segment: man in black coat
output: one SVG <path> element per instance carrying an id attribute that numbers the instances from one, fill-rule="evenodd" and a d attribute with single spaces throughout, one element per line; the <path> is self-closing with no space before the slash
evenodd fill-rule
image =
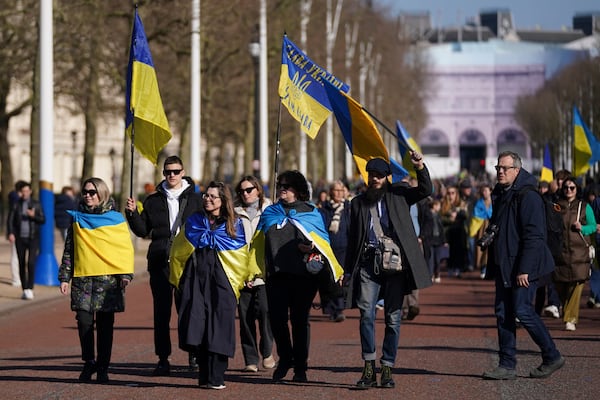
<path id="1" fill-rule="evenodd" d="M 416 171 L 418 184 L 415 188 L 405 184 L 391 184 L 388 180 L 391 171 L 388 162 L 380 158 L 371 159 L 366 166 L 368 174 L 368 187 L 366 192 L 354 198 L 351 203 L 351 213 L 350 232 L 345 267 L 347 272 L 352 274 L 346 301 L 347 306 L 358 307 L 360 311 L 360 329 L 362 356 L 365 363 L 361 377 L 356 386 L 364 389 L 377 386 L 375 371 L 376 348 L 375 339 L 375 321 L 376 303 L 379 298 L 383 298 L 386 325 L 381 358 L 381 387 L 391 388 L 395 386 L 391 371 L 396 357 L 404 296 L 413 290 L 427 287 L 432 284 L 427 265 L 419 245 L 409 210 L 411 205 L 430 195 L 433 189 L 428 170 L 424 165 L 421 154 L 412 151 L 411 159 Z M 394 243 L 400 248 L 402 265 L 402 271 L 390 273 L 382 271 L 380 239 L 372 225 L 373 213 L 377 213 L 383 235 L 393 239 Z"/>
<path id="2" fill-rule="evenodd" d="M 168 256 L 170 245 L 182 222 L 190 215 L 202 207 L 202 197 L 195 192 L 195 185 L 192 179 L 186 176 L 181 159 L 177 156 L 170 156 L 165 160 L 163 170 L 164 180 L 158 185 L 155 193 L 151 194 L 144 200 L 142 214 L 138 212 L 135 198 L 127 198 L 126 214 L 129 225 L 134 234 L 140 237 L 152 236 L 147 255 L 150 284 L 153 298 L 154 320 L 154 336 L 155 352 L 159 359 L 158 365 L 153 372 L 154 376 L 170 376 L 170 364 L 169 359 L 172 349 L 170 334 L 170 323 L 174 292 L 169 280 L 169 271 Z M 195 360 L 190 352 L 190 367 L 195 368 Z"/>
<path id="3" fill-rule="evenodd" d="M 542 198 L 537 191 L 537 179 L 523 168 L 521 158 L 515 152 L 505 151 L 498 156 L 497 175 L 497 183 L 492 193 L 493 211 L 490 226 L 498 229 L 487 229 L 488 233 L 495 232 L 489 250 L 487 278 L 495 278 L 496 295 L 495 301 L 499 346 L 499 365 L 494 369 L 483 374 L 483 379 L 502 380 L 516 379 L 516 318 L 542 351 L 542 364 L 530 371 L 530 378 L 546 378 L 563 366 L 565 361 L 557 349 L 546 327 L 534 308 L 534 300 L 537 288 L 542 280 L 555 269 L 552 255 L 546 243 L 546 227 L 545 206 Z"/>

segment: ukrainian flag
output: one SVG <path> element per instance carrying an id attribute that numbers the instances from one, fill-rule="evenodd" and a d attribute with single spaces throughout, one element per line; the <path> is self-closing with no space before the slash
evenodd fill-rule
<path id="1" fill-rule="evenodd" d="M 544 151 L 543 163 L 541 171 L 540 181 L 549 182 L 553 181 L 553 166 L 551 158 L 550 150 L 548 142 L 546 143 Z"/>
<path id="2" fill-rule="evenodd" d="M 365 182 L 368 182 L 368 175 L 365 168 L 367 163 L 370 159 L 379 157 L 389 162 L 389 156 L 388 151 L 377 128 L 372 120 L 364 110 L 361 105 L 342 91 L 329 84 L 325 84 L 325 89 L 337 121 L 346 143 L 353 157 L 359 171 Z"/>
<path id="3" fill-rule="evenodd" d="M 237 219 L 235 223 L 236 233 L 236 238 L 230 238 L 223 223 L 212 230 L 210 220 L 203 213 L 195 213 L 186 220 L 184 227 L 174 239 L 170 253 L 170 283 L 179 288 L 179 283 L 187 262 L 189 258 L 197 248 L 209 247 L 217 252 L 217 257 L 230 283 L 236 298 L 239 298 L 240 291 L 248 281 L 252 280 L 261 273 L 258 268 L 250 269 L 248 265 L 248 249 L 241 220 Z"/>
<path id="4" fill-rule="evenodd" d="M 576 106 L 574 106 L 573 109 L 574 153 L 574 168 L 573 175 L 576 176 L 584 175 L 594 163 L 600 161 L 600 144 L 584 122 Z"/>
<path id="5" fill-rule="evenodd" d="M 331 269 L 333 278 L 336 282 L 340 279 L 344 272 L 334 254 L 329 241 L 329 236 L 325 228 L 321 214 L 316 207 L 310 212 L 304 212 L 298 213 L 292 209 L 287 215 L 281 203 L 277 203 L 266 208 L 263 212 L 255 234 L 250 246 L 250 258 L 249 263 L 253 270 L 259 269 L 265 277 L 265 233 L 274 225 L 279 229 L 288 223 L 293 224 L 303 235 L 307 239 L 313 242 L 316 248 L 327 260 L 327 264 Z"/>
<path id="6" fill-rule="evenodd" d="M 346 84 L 316 64 L 290 40 L 284 35 L 282 48 L 281 71 L 278 92 L 282 103 L 288 110 L 292 117 L 301 124 L 301 130 L 313 139 L 316 137 L 321 126 L 331 113 L 331 107 L 323 86 L 325 82 L 329 82 L 340 90 L 346 92 L 350 89 Z"/>
<path id="7" fill-rule="evenodd" d="M 134 145 L 142 155 L 156 165 L 159 153 L 172 137 L 159 91 L 155 69 L 143 25 L 136 8 L 135 13 L 126 82 L 126 134 L 134 140 Z"/>
<path id="8" fill-rule="evenodd" d="M 134 270 L 134 251 L 127 223 L 122 214 L 113 210 L 100 214 L 91 214 L 70 210 L 66 210 L 73 218 L 74 268 L 74 277 L 126 274 L 132 274 Z"/>
<path id="9" fill-rule="evenodd" d="M 390 168 L 392 172 L 392 183 L 401 182 L 405 177 L 409 175 L 409 172 L 397 161 L 393 158 L 390 157 Z"/>
<path id="10" fill-rule="evenodd" d="M 419 146 L 416 142 L 410 135 L 403 126 L 400 121 L 396 120 L 396 133 L 398 141 L 399 149 L 404 167 L 408 169 L 409 172 L 412 177 L 416 177 L 416 173 L 413 167 L 411 160 L 410 151 L 416 151 L 421 153 L 421 150 Z"/>

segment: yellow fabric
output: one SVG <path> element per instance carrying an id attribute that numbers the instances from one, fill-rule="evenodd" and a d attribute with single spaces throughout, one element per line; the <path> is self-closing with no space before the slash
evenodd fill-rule
<path id="1" fill-rule="evenodd" d="M 109 275 L 120 274 L 133 274 L 134 270 L 134 250 L 127 224 L 128 223 L 124 222 L 117 225 L 105 226 L 93 229 L 87 229 L 81 228 L 79 224 L 73 224 L 74 253 L 74 277 Z"/>

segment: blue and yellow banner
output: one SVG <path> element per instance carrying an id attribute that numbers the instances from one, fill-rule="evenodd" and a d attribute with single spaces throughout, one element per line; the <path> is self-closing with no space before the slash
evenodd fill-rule
<path id="1" fill-rule="evenodd" d="M 396 133 L 403 166 L 407 169 L 412 177 L 416 177 L 416 173 L 414 169 L 413 165 L 410 159 L 410 151 L 416 151 L 421 153 L 420 147 L 403 126 L 398 119 L 396 122 Z"/>
<path id="2" fill-rule="evenodd" d="M 242 222 L 237 218 L 236 223 L 236 238 L 231 238 L 227 232 L 224 223 L 213 229 L 208 218 L 203 213 L 195 213 L 186 219 L 184 227 L 174 239 L 170 254 L 170 283 L 179 288 L 179 283 L 187 262 L 196 248 L 208 247 L 217 251 L 217 257 L 230 283 L 236 298 L 239 298 L 240 291 L 246 283 L 261 273 L 258 268 L 250 269 L 248 265 L 248 247 L 246 241 Z"/>
<path id="3" fill-rule="evenodd" d="M 102 214 L 91 214 L 70 210 L 66 210 L 73 218 L 74 267 L 73 276 L 78 277 L 123 274 L 134 274 L 134 249 L 126 220 L 121 213 L 112 210 Z"/>
<path id="4" fill-rule="evenodd" d="M 157 77 L 144 28 L 136 8 L 135 12 L 126 82 L 126 114 L 125 123 L 127 135 L 131 138 L 133 133 L 134 145 L 142 155 L 156 165 L 159 153 L 172 137 L 167 118 L 163 106 L 158 86 Z"/>
<path id="5" fill-rule="evenodd" d="M 600 144 L 584 122 L 577 107 L 573 106 L 573 115 L 574 149 L 573 153 L 574 161 L 573 175 L 576 176 L 584 175 L 589 170 L 590 166 L 600 161 Z"/>
<path id="6" fill-rule="evenodd" d="M 552 182 L 554 178 L 553 177 L 553 166 L 551 158 L 550 150 L 548 142 L 546 143 L 543 156 L 543 163 L 541 171 L 540 181 L 545 182 Z"/>
<path id="7" fill-rule="evenodd" d="M 288 110 L 292 117 L 300 123 L 302 131 L 314 140 L 321 126 L 331 113 L 331 107 L 324 88 L 324 82 L 328 82 L 343 92 L 347 92 L 349 88 L 346 84 L 316 64 L 290 40 L 284 34 L 282 49 L 281 71 L 278 92 L 282 103 Z"/>
<path id="8" fill-rule="evenodd" d="M 258 268 L 265 277 L 265 234 L 269 229 L 275 225 L 278 229 L 282 228 L 285 224 L 290 223 L 300 231 L 305 238 L 313 242 L 318 252 L 327 259 L 328 265 L 336 282 L 340 279 L 344 272 L 334 254 L 329 241 L 329 236 L 325 228 L 321 214 L 316 207 L 310 212 L 304 212 L 298 213 L 292 209 L 287 215 L 281 203 L 277 203 L 266 208 L 263 213 L 250 247 L 250 258 L 249 262 L 253 269 Z"/>
<path id="9" fill-rule="evenodd" d="M 367 163 L 370 159 L 379 157 L 389 162 L 389 153 L 375 124 L 360 104 L 345 93 L 332 85 L 326 84 L 325 89 L 337 121 L 349 150 L 352 154 L 357 167 L 364 181 L 368 182 L 368 175 L 365 168 Z"/>

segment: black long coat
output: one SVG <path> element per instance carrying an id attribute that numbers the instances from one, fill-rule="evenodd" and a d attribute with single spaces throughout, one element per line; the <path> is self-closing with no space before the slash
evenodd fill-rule
<path id="1" fill-rule="evenodd" d="M 397 245 L 401 248 L 404 253 L 407 264 L 407 283 L 405 287 L 407 293 L 415 289 L 426 288 L 432 284 L 427 265 L 420 247 L 418 241 L 410 214 L 410 206 L 432 194 L 433 188 L 428 170 L 426 167 L 417 171 L 418 186 L 414 187 L 404 184 L 388 184 L 384 199 L 387 208 L 392 229 L 396 234 L 398 241 Z M 363 193 L 353 199 L 351 203 L 351 219 L 347 253 L 344 265 L 345 272 L 352 274 L 346 298 L 346 306 L 356 308 L 356 303 L 360 295 L 359 290 L 359 265 L 368 237 L 370 214 L 370 207 Z"/>

